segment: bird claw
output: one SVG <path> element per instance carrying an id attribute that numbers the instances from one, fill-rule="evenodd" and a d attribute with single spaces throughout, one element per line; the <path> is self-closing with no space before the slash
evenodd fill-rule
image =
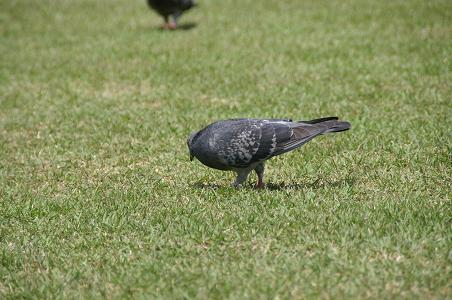
<path id="1" fill-rule="evenodd" d="M 167 22 L 169 23 L 165 23 L 163 26 L 164 29 L 169 30 L 175 30 L 177 28 L 177 24 L 173 22 Z"/>
<path id="2" fill-rule="evenodd" d="M 256 190 L 257 189 L 264 189 L 265 188 L 265 184 L 263 182 L 259 182 L 261 183 L 258 183 L 254 186 Z"/>

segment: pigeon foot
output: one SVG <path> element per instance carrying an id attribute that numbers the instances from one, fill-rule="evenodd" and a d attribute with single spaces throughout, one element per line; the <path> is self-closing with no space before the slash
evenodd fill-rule
<path id="1" fill-rule="evenodd" d="M 177 24 L 173 22 L 167 22 L 169 23 L 164 23 L 162 27 L 164 28 L 162 29 L 169 30 L 173 30 L 177 29 Z"/>
<path id="2" fill-rule="evenodd" d="M 174 22 L 170 22 L 166 25 L 168 26 L 167 29 L 171 30 L 175 30 L 177 28 L 177 24 Z"/>
<path id="3" fill-rule="evenodd" d="M 254 187 L 256 188 L 254 189 L 263 189 L 267 186 L 262 182 L 258 182 Z"/>

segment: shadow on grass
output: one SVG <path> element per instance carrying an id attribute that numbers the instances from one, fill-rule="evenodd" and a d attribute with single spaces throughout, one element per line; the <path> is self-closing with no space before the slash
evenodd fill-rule
<path id="1" fill-rule="evenodd" d="M 344 185 L 353 186 L 355 182 L 355 178 L 349 177 L 333 181 L 330 181 L 326 179 L 320 178 L 312 182 L 287 182 L 271 183 L 267 183 L 266 189 L 271 190 L 296 190 L 313 189 L 330 188 L 334 188 L 344 186 Z"/>
<path id="2" fill-rule="evenodd" d="M 312 182 L 289 182 L 267 183 L 264 190 L 278 191 L 279 190 L 299 190 L 310 189 L 333 188 L 344 186 L 344 185 L 353 186 L 355 182 L 355 178 L 347 177 L 342 179 L 331 181 L 323 178 L 319 178 Z M 215 189 L 226 188 L 233 187 L 230 185 L 221 185 L 213 183 L 206 183 L 201 181 L 194 184 L 193 185 L 194 188 L 205 189 Z M 245 184 L 241 189 L 250 189 L 257 190 L 254 186 L 254 184 Z"/>

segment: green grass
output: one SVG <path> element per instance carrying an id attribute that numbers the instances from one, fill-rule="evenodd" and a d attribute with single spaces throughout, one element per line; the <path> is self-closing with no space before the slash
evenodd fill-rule
<path id="1" fill-rule="evenodd" d="M 452 211 L 451 200 L 452 164 L 452 75 L 452 5 L 450 1 L 273 0 L 200 0 L 201 6 L 182 17 L 182 23 L 196 23 L 194 29 L 166 32 L 158 29 L 162 19 L 147 9 L 144 1 L 49 1 L 0 1 L 0 298 L 94 298 L 293 299 L 398 299 L 444 299 L 452 297 Z M 229 186 L 235 174 L 212 170 L 188 160 L 187 135 L 217 119 L 236 117 L 286 117 L 304 119 L 335 115 L 352 122 L 352 131 L 318 138 L 298 150 L 274 159 L 267 164 L 267 190 L 258 191 L 251 188 L 255 174 L 244 189 L 236 190 Z"/>

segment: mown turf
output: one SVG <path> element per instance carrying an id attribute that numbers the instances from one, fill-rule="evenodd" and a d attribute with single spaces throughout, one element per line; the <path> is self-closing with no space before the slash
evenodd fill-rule
<path id="1" fill-rule="evenodd" d="M 452 297 L 451 170 L 451 100 L 452 6 L 450 1 L 273 0 L 203 0 L 198 8 L 183 16 L 182 23 L 192 29 L 167 32 L 158 29 L 162 20 L 146 8 L 145 1 L 49 1 L 18 1 L 0 1 L 0 298 L 128 298 L 265 299 L 370 298 L 443 299 Z M 305 119 L 335 115 L 352 122 L 352 131 L 318 138 L 302 148 L 267 163 L 267 190 L 253 190 L 254 174 L 246 188 L 237 191 L 229 186 L 235 175 L 205 168 L 198 162 L 189 163 L 186 139 L 189 133 L 219 119 L 234 117 L 286 117 Z"/>

